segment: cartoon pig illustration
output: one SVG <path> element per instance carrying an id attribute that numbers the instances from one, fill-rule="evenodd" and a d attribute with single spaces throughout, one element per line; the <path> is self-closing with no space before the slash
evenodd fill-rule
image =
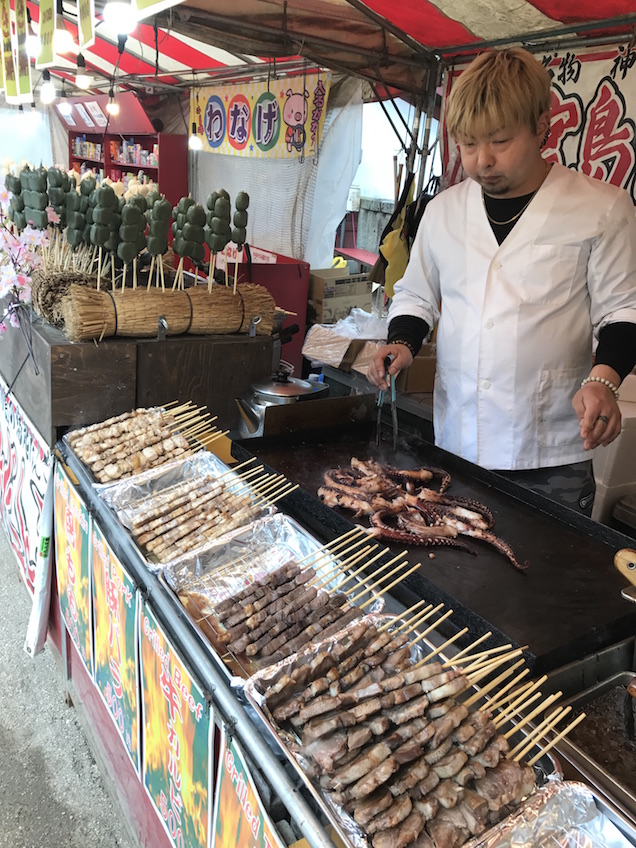
<path id="1" fill-rule="evenodd" d="M 305 144 L 306 132 L 305 134 L 304 124 L 307 118 L 308 108 L 307 101 L 310 95 L 306 89 L 303 94 L 289 90 L 286 92 L 287 98 L 283 106 L 283 119 L 287 126 L 285 139 L 288 151 L 291 152 L 294 147 L 300 152 Z"/>

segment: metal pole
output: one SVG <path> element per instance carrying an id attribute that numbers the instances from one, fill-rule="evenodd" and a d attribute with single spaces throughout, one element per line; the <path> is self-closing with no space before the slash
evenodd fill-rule
<path id="1" fill-rule="evenodd" d="M 441 63 L 438 62 L 429 69 L 427 93 L 426 116 L 424 135 L 422 144 L 417 186 L 415 198 L 419 198 L 423 189 L 425 168 L 429 153 L 429 142 L 431 125 L 435 107 L 436 99 L 436 92 L 440 73 Z"/>

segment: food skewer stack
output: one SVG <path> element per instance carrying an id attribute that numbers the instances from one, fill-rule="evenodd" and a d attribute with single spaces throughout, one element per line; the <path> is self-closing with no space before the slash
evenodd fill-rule
<path id="1" fill-rule="evenodd" d="M 203 448 L 224 434 L 213 426 L 214 418 L 196 408 L 190 402 L 169 410 L 162 408 L 138 409 L 74 431 L 67 435 L 68 444 L 81 461 L 89 468 L 99 483 L 109 483 L 191 454 Z"/>
<path id="2" fill-rule="evenodd" d="M 220 643 L 244 667 L 257 667 L 283 659 L 312 641 L 334 633 L 361 616 L 369 605 L 380 601 L 383 594 L 417 568 L 419 564 L 410 568 L 399 555 L 375 567 L 363 585 L 360 575 L 387 553 L 376 545 L 367 543 L 366 535 L 354 529 L 327 547 L 332 560 L 325 566 L 325 548 L 321 548 L 300 560 L 291 559 L 273 571 L 263 574 L 229 597 L 218 600 L 213 592 L 206 594 L 204 585 L 199 584 L 195 590 L 185 585 L 179 592 L 180 599 L 213 643 Z M 224 570 L 231 572 L 240 567 L 240 562 L 228 565 Z M 221 580 L 223 576 L 213 572 L 211 580 Z"/>
<path id="3" fill-rule="evenodd" d="M 538 690 L 546 678 L 519 686 L 527 671 L 516 672 L 523 661 L 510 664 L 523 649 L 502 652 L 500 648 L 469 654 L 488 634 L 461 652 L 462 669 L 440 652 L 460 634 L 416 661 L 411 649 L 423 634 L 410 641 L 407 634 L 435 612 L 421 601 L 409 610 L 403 622 L 370 615 L 299 654 L 258 673 L 248 682 L 247 692 L 262 709 L 284 745 L 338 813 L 372 848 L 454 848 L 483 833 L 535 790 L 534 764 L 585 716 L 581 714 L 527 761 L 528 756 L 568 713 L 569 708 L 553 708 L 561 693 L 550 696 L 521 719 L 529 703 L 542 697 Z M 541 713 L 546 717 L 530 732 L 518 733 Z M 483 679 L 490 680 L 481 690 L 473 687 Z M 447 611 L 427 628 L 437 627 Z"/>
<path id="4" fill-rule="evenodd" d="M 128 504 L 126 511 L 133 535 L 139 546 L 149 555 L 161 562 L 166 562 L 208 546 L 215 540 L 261 516 L 265 510 L 297 487 L 286 481 L 283 476 L 265 473 L 261 465 L 253 470 L 238 474 L 232 469 L 219 476 L 210 473 L 200 474 L 179 483 L 157 490 L 151 494 Z"/>

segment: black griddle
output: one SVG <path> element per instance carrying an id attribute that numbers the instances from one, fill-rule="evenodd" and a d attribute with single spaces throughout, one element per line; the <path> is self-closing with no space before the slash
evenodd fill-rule
<path id="1" fill-rule="evenodd" d="M 525 657 L 536 675 L 589 655 L 636 632 L 636 609 L 620 595 L 625 582 L 612 563 L 618 549 L 635 545 L 634 539 L 596 522 L 511 481 L 442 450 L 416 436 L 401 436 L 394 453 L 389 435 L 376 447 L 372 429 L 364 426 L 338 435 L 313 433 L 277 440 L 253 440 L 233 446 L 234 455 L 242 460 L 251 454 L 301 487 L 277 505 L 325 542 L 352 528 L 353 514 L 326 507 L 316 496 L 325 470 L 338 466 L 349 467 L 351 457 L 370 458 L 399 467 L 437 466 L 453 475 L 449 493 L 472 498 L 486 504 L 496 517 L 493 532 L 511 544 L 520 560 L 530 562 L 526 572 L 518 572 L 503 555 L 488 544 L 461 536 L 475 556 L 450 547 L 419 547 L 408 550 L 405 557 L 412 565 L 421 562 L 421 568 L 391 592 L 406 607 L 421 598 L 444 603 L 455 610 L 451 620 L 456 627 L 468 626 L 472 639 L 492 629 L 494 640 L 528 647 Z M 389 546 L 393 554 L 405 550 L 404 546 Z M 357 521 L 368 526 L 368 518 Z"/>

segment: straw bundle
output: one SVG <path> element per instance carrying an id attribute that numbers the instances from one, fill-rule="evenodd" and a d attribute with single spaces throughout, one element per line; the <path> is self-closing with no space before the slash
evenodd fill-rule
<path id="1" fill-rule="evenodd" d="M 45 321 L 58 326 L 62 326 L 63 320 L 61 309 L 61 302 L 70 285 L 75 284 L 96 288 L 96 278 L 81 272 L 70 270 L 57 270 L 49 268 L 40 267 L 33 272 L 31 282 L 33 306 L 37 314 Z"/>
<path id="2" fill-rule="evenodd" d="M 193 286 L 186 290 L 192 303 L 192 323 L 188 332 L 194 334 L 229 334 L 248 333 L 251 317 L 260 316 L 261 320 L 256 328 L 257 334 L 268 335 L 272 333 L 276 305 L 273 297 L 264 287 L 252 284 L 239 284 L 236 293 L 229 287 L 216 285 L 209 292 L 205 286 Z"/>
<path id="3" fill-rule="evenodd" d="M 164 318 L 167 324 L 166 335 L 174 335 L 187 332 L 191 319 L 191 306 L 187 295 L 181 291 L 166 291 L 138 289 L 114 292 L 96 291 L 80 286 L 71 286 L 63 301 L 62 308 L 66 334 L 72 341 L 77 341 L 114 336 L 154 337 L 157 333 L 159 319 Z"/>

